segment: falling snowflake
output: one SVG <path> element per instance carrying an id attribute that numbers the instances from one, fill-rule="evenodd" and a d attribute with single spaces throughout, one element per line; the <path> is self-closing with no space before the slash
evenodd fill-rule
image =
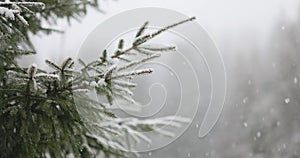
<path id="1" fill-rule="evenodd" d="M 286 149 L 288 147 L 286 146 L 288 145 L 284 144 L 282 145 L 283 149 Z"/>
<path id="2" fill-rule="evenodd" d="M 298 78 L 296 76 L 294 79 L 294 84 L 297 84 L 298 82 Z"/>
<path id="3" fill-rule="evenodd" d="M 205 155 L 207 158 L 209 156 L 209 152 L 206 152 Z"/>
<path id="4" fill-rule="evenodd" d="M 191 157 L 191 154 L 189 153 L 188 152 L 187 157 Z"/>
<path id="5" fill-rule="evenodd" d="M 256 137 L 259 138 L 262 136 L 261 132 L 259 130 L 256 134 Z"/>
<path id="6" fill-rule="evenodd" d="M 246 104 L 248 99 L 249 98 L 245 97 L 242 102 L 245 104 Z"/>
<path id="7" fill-rule="evenodd" d="M 285 101 L 286 104 L 289 104 L 290 102 L 290 98 L 286 98 Z"/>
<path id="8" fill-rule="evenodd" d="M 243 125 L 244 127 L 248 127 L 248 123 L 246 122 L 244 122 Z"/>
<path id="9" fill-rule="evenodd" d="M 281 124 L 281 122 L 279 121 L 278 122 L 277 120 L 276 125 L 278 128 Z"/>
<path id="10" fill-rule="evenodd" d="M 252 83 L 252 81 L 250 80 L 248 80 L 248 85 L 251 85 Z"/>

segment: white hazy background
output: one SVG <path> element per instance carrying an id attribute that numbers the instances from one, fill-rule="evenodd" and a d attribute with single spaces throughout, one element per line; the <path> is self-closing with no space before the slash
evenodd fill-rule
<path id="1" fill-rule="evenodd" d="M 43 59 L 51 59 L 56 61 L 60 61 L 67 57 L 75 55 L 80 47 L 85 38 L 98 24 L 112 16 L 127 10 L 143 7 L 159 7 L 171 9 L 178 11 L 190 16 L 196 16 L 198 21 L 208 32 L 215 41 L 221 50 L 222 54 L 231 52 L 222 51 L 222 45 L 218 44 L 225 42 L 224 45 L 240 44 L 242 39 L 244 44 L 247 43 L 248 38 L 256 39 L 258 44 L 264 42 L 268 36 L 269 38 L 270 30 L 278 17 L 282 17 L 292 19 L 296 18 L 298 5 L 299 0 L 215 0 L 133 0 L 105 0 L 100 2 L 101 7 L 105 12 L 105 14 L 99 12 L 91 9 L 85 17 L 80 22 L 74 21 L 70 25 L 63 20 L 60 20 L 55 28 L 65 31 L 65 34 L 53 34 L 50 36 L 41 36 L 40 38 L 34 37 L 33 43 L 34 43 L 39 54 L 33 57 L 33 61 L 29 59 L 28 64 L 31 62 L 35 62 L 41 66 L 45 66 Z M 131 22 L 129 18 L 127 22 Z"/>
<path id="2" fill-rule="evenodd" d="M 75 57 L 82 43 L 90 32 L 101 22 L 115 15 L 124 11 L 142 7 L 159 7 L 171 9 L 181 12 L 189 16 L 196 16 L 198 22 L 210 35 L 217 45 L 224 59 L 228 77 L 228 86 L 226 103 L 221 117 L 217 125 L 211 133 L 203 139 L 197 139 L 200 116 L 196 117 L 189 129 L 175 142 L 163 149 L 144 154 L 140 157 L 151 157 L 178 158 L 190 157 L 195 158 L 203 157 L 226 158 L 241 158 L 245 157 L 264 158 L 300 158 L 300 61 L 300 0 L 294 0 L 120 0 L 116 1 L 110 0 L 100 1 L 101 8 L 107 13 L 104 14 L 91 9 L 81 22 L 73 21 L 70 26 L 64 20 L 60 20 L 55 28 L 65 31 L 65 34 L 54 34 L 47 36 L 33 37 L 33 42 L 39 54 L 22 60 L 25 67 L 34 62 L 40 67 L 47 68 L 43 60 L 48 59 L 59 62 L 69 57 Z M 124 22 L 130 22 L 130 18 L 120 22 L 120 26 Z"/>

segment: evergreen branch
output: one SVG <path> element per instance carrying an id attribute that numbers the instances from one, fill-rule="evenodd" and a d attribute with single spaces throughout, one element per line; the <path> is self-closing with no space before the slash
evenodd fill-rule
<path id="1" fill-rule="evenodd" d="M 151 39 L 152 39 L 162 33 L 172 28 L 185 23 L 188 22 L 192 21 L 196 19 L 197 18 L 194 17 L 187 19 L 176 23 L 165 27 L 151 34 L 149 34 L 135 40 L 133 44 L 133 46 L 138 46 L 150 40 Z"/>
<path id="2" fill-rule="evenodd" d="M 132 88 L 136 87 L 136 84 L 134 83 L 121 80 L 113 80 L 112 82 L 117 85 L 119 85 L 123 87 L 127 87 Z"/>
<path id="3" fill-rule="evenodd" d="M 105 80 L 103 81 L 108 82 L 111 78 L 112 74 L 115 69 L 116 71 L 117 66 L 115 65 L 112 66 L 105 72 L 104 77 Z"/>
<path id="4" fill-rule="evenodd" d="M 37 70 L 37 66 L 34 64 L 32 64 L 28 70 L 28 77 L 31 81 L 33 79 L 35 75 Z"/>
<path id="5" fill-rule="evenodd" d="M 158 52 L 171 51 L 175 51 L 176 49 L 176 47 L 174 46 L 159 48 L 158 48 L 144 47 L 146 46 L 142 47 L 139 47 L 139 49 L 150 50 L 148 51 L 153 51 L 157 52 L 158 50 Z"/>
<path id="6" fill-rule="evenodd" d="M 57 65 L 49 60 L 45 60 L 46 64 L 51 67 L 57 70 L 62 71 L 62 69 Z"/>
<path id="7" fill-rule="evenodd" d="M 160 54 L 155 54 L 153 55 L 149 55 L 151 56 L 141 59 L 142 60 L 133 61 L 124 66 L 121 67 L 117 69 L 117 71 L 121 71 L 132 67 L 138 65 L 142 63 L 144 63 L 150 60 L 154 60 L 152 59 L 157 58 L 161 56 Z"/>
<path id="8" fill-rule="evenodd" d="M 125 72 L 117 75 L 116 76 L 112 76 L 111 79 L 115 79 L 119 78 L 128 77 L 140 75 L 144 74 L 148 74 L 153 72 L 153 69 L 149 68 L 147 69 L 142 69 L 134 71 L 129 72 Z"/>
<path id="9" fill-rule="evenodd" d="M 141 37 L 134 41 L 134 42 L 131 47 L 123 51 L 121 51 L 118 53 L 111 56 L 111 58 L 117 58 L 122 55 L 127 53 L 135 49 L 142 44 L 152 39 L 162 33 L 170 29 L 182 24 L 192 21 L 196 19 L 197 18 L 193 17 L 188 19 L 187 19 L 176 23 L 165 27 L 151 34 L 145 35 Z"/>
<path id="10" fill-rule="evenodd" d="M 33 6 L 43 7 L 46 5 L 44 3 L 40 2 L 0 2 L 0 6 L 14 5 L 18 5 Z"/>
<path id="11" fill-rule="evenodd" d="M 19 55 L 29 55 L 36 54 L 36 52 L 34 51 L 29 50 L 15 49 L 8 49 L 6 50 L 2 53 L 9 53 Z"/>
<path id="12" fill-rule="evenodd" d="M 149 24 L 148 20 L 147 22 L 145 22 L 141 28 L 140 28 L 135 37 L 137 38 L 141 36 L 145 30 L 148 24 Z"/>
<path id="13" fill-rule="evenodd" d="M 62 64 L 61 69 L 63 71 L 64 70 L 71 65 L 75 64 L 74 63 L 73 61 L 72 63 L 72 58 L 70 58 L 66 59 Z"/>
<path id="14" fill-rule="evenodd" d="M 159 133 L 163 135 L 172 136 L 170 132 L 162 130 L 159 127 L 167 125 L 174 127 L 181 127 L 179 126 L 187 120 L 180 118 L 163 118 L 151 120 L 140 120 L 133 118 L 118 118 L 110 109 L 109 104 L 113 104 L 115 99 L 121 99 L 131 105 L 137 104 L 133 98 L 133 94 L 132 89 L 137 85 L 126 79 L 139 75 L 151 73 L 153 69 L 130 70 L 135 66 L 161 56 L 155 52 L 172 51 L 176 47 L 154 48 L 140 45 L 144 43 L 136 43 L 130 48 L 124 50 L 124 40 L 119 41 L 116 53 L 109 57 L 105 49 L 98 60 L 87 63 L 80 59 L 79 62 L 82 66 L 79 70 L 73 68 L 74 63 L 70 57 L 62 63 L 58 65 L 48 60 L 46 62 L 53 70 L 48 73 L 43 70 L 37 69 L 36 65 L 32 65 L 26 69 L 19 66 L 14 60 L 18 55 L 23 55 L 33 53 L 19 48 L 20 41 L 20 37 L 24 35 L 24 41 L 30 43 L 27 31 L 32 31 L 35 33 L 41 30 L 41 26 L 35 27 L 36 25 L 40 25 L 40 21 L 32 17 L 34 12 L 38 12 L 32 8 L 25 9 L 31 4 L 25 5 L 20 4 L 19 7 L 22 11 L 30 25 L 34 24 L 33 28 L 29 27 L 24 27 L 18 23 L 0 16 L 0 27 L 1 31 L 6 30 L 16 31 L 11 35 L 19 38 L 4 41 L 5 49 L 1 50 L 0 60 L 9 63 L 5 65 L 1 62 L 1 75 L 0 94 L 2 98 L 0 102 L 0 119 L 2 123 L 0 130 L 0 147 L 0 152 L 5 157 L 45 157 L 46 153 L 53 157 L 66 157 L 70 151 L 74 157 L 92 157 L 99 156 L 100 153 L 108 157 L 113 155 L 122 157 L 126 157 L 126 139 L 132 138 L 137 143 L 141 141 L 152 142 L 142 131 L 151 131 Z M 75 3 L 71 1 L 65 1 L 66 7 L 74 7 L 72 12 L 63 9 L 61 14 L 55 10 L 50 12 L 49 7 L 55 6 L 58 1 L 45 1 L 46 7 L 40 13 L 42 17 L 50 18 L 54 16 L 60 17 L 65 16 L 68 18 L 78 15 L 77 12 L 81 13 L 86 11 L 83 3 Z M 88 91 L 95 90 L 95 92 L 103 97 L 107 96 L 107 101 L 96 101 L 90 98 Z M 145 23 L 135 35 L 140 39 L 146 38 L 145 42 L 151 39 L 148 35 L 143 35 L 148 23 Z M 136 55 L 148 55 L 145 57 L 131 59 L 122 55 L 129 55 L 130 51 L 137 51 Z M 150 36 L 153 37 L 186 21 L 181 22 L 167 27 L 159 32 L 155 32 Z M 113 58 L 119 59 L 128 62 L 123 65 L 118 64 Z M 9 147 L 4 142 L 14 142 Z M 14 47 L 8 47 L 13 40 Z M 5 4 L 12 8 L 16 6 Z M 22 152 L 13 152 L 17 150 Z M 16 133 L 11 129 L 15 129 Z"/>

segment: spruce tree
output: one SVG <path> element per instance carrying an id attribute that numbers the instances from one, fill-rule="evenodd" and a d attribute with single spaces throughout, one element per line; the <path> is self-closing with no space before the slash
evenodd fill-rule
<path id="1" fill-rule="evenodd" d="M 195 20 L 193 18 L 181 21 L 148 34 L 143 33 L 147 29 L 148 21 L 143 25 L 136 34 L 135 39 L 130 48 L 124 48 L 124 40 L 120 40 L 115 52 L 102 51 L 97 60 L 87 63 L 82 60 L 74 61 L 70 58 L 59 64 L 52 61 L 46 60 L 52 71 L 39 69 L 34 63 L 27 68 L 20 67 L 16 59 L 25 55 L 35 54 L 36 52 L 28 34 L 44 33 L 45 35 L 61 31 L 43 27 L 42 23 L 46 21 L 50 24 L 56 24 L 56 20 L 60 18 L 68 19 L 69 23 L 71 19 L 79 19 L 87 13 L 87 8 L 98 8 L 98 0 L 83 0 L 79 1 L 67 0 L 55 0 L 23 1 L 14 0 L 8 1 L 1 0 L 0 5 L 0 121 L 0 157 L 65 157 L 69 155 L 76 157 L 94 157 L 101 155 L 108 157 L 126 157 L 127 138 L 137 141 L 152 141 L 141 131 L 151 131 L 163 134 L 169 134 L 169 132 L 163 131 L 158 127 L 167 125 L 176 127 L 182 123 L 189 121 L 188 119 L 172 116 L 155 119 L 141 120 L 134 118 L 119 118 L 109 108 L 117 98 L 129 104 L 135 104 L 132 91 L 136 84 L 129 80 L 138 75 L 152 73 L 152 68 L 135 70 L 131 68 L 160 56 L 160 52 L 174 50 L 175 46 L 159 47 L 153 47 L 149 45 L 145 45 L 148 41 L 171 28 L 189 21 Z M 94 91 L 107 99 L 101 101 L 97 101 L 89 96 L 89 91 Z M 134 58 L 127 58 L 128 54 L 136 56 Z M 76 62 L 81 66 L 75 67 Z M 117 63 L 122 60 L 122 64 Z"/>

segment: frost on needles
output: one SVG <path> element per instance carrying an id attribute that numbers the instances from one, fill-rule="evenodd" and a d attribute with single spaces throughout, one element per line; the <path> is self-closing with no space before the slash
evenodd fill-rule
<path id="1" fill-rule="evenodd" d="M 47 65 L 52 68 L 50 72 L 40 69 L 34 63 L 27 68 L 20 67 L 16 61 L 17 57 L 35 53 L 34 48 L 30 41 L 28 32 L 35 34 L 40 31 L 50 33 L 56 30 L 42 28 L 41 23 L 42 19 L 52 24 L 51 18 L 77 18 L 86 13 L 86 6 L 98 7 L 97 1 L 54 1 L 41 0 L 40 2 L 20 2 L 10 1 L 0 2 L 0 36 L 1 40 L 0 59 L 0 93 L 1 97 L 0 104 L 0 149 L 1 157 L 64 157 L 71 155 L 78 157 L 94 157 L 101 154 L 107 157 L 127 157 L 128 138 L 131 143 L 139 143 L 143 141 L 150 143 L 152 142 L 142 131 L 149 131 L 163 135 L 173 137 L 172 132 L 162 130 L 162 126 L 180 127 L 182 123 L 190 122 L 188 118 L 169 116 L 160 118 L 141 120 L 134 118 L 118 118 L 111 109 L 116 100 L 120 100 L 129 107 L 138 103 L 132 98 L 135 85 L 131 79 L 139 75 L 149 74 L 153 71 L 151 68 L 134 70 L 136 66 L 161 56 L 161 52 L 175 50 L 175 46 L 159 47 L 154 47 L 150 45 L 146 45 L 148 41 L 156 37 L 167 30 L 195 19 L 190 18 L 160 29 L 149 34 L 145 34 L 148 25 L 147 21 L 136 33 L 135 39 L 129 48 L 124 48 L 125 41 L 121 39 L 115 52 L 109 52 L 104 49 L 97 60 L 87 63 L 83 60 L 73 61 L 70 57 L 60 64 L 46 60 Z M 88 94 L 92 91 L 106 98 L 100 101 L 93 100 Z M 134 153 L 134 148 L 129 150 Z M 64 8 L 63 11 L 56 8 Z M 129 56 L 135 56 L 134 60 Z M 78 63 L 79 67 L 74 67 Z"/>

